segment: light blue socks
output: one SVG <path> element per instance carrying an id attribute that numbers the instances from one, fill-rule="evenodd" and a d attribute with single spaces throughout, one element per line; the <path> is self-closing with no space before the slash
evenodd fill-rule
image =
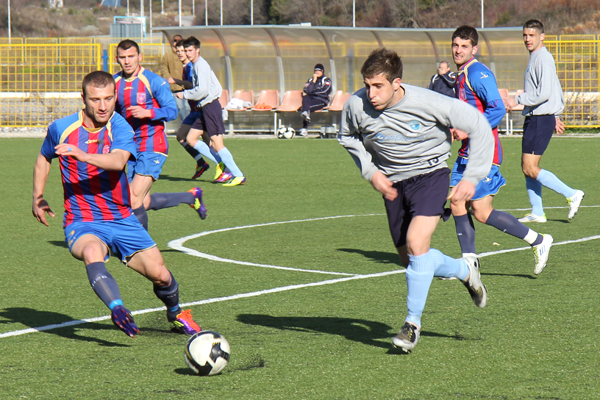
<path id="1" fill-rule="evenodd" d="M 408 288 L 407 301 L 408 314 L 406 321 L 421 327 L 421 316 L 424 309 L 431 283 L 434 276 L 450 278 L 455 277 L 464 280 L 468 276 L 469 270 L 465 262 L 460 259 L 455 259 L 447 256 L 435 249 L 430 249 L 427 253 L 420 256 L 415 256 L 409 255 L 409 264 L 406 271 L 407 290 Z"/>
<path id="2" fill-rule="evenodd" d="M 215 157 L 212 155 L 211 150 L 207 144 L 203 141 L 202 140 L 198 140 L 196 144 L 192 147 L 195 149 L 203 156 L 210 160 L 216 164 L 218 164 L 219 160 L 218 162 Z"/>
<path id="3" fill-rule="evenodd" d="M 243 174 L 236 164 L 234 160 L 232 155 L 226 147 L 223 147 L 218 153 L 226 167 L 230 170 L 234 177 L 243 177 L 244 175 Z"/>
<path id="4" fill-rule="evenodd" d="M 564 183 L 557 177 L 552 172 L 542 169 L 541 169 L 536 180 L 544 186 L 551 189 L 567 198 L 574 196 L 576 194 L 576 190 L 571 188 Z"/>

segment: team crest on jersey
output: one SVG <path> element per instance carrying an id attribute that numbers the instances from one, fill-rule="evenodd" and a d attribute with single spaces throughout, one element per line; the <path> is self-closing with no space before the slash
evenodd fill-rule
<path id="1" fill-rule="evenodd" d="M 461 87 L 459 90 L 459 98 L 464 101 L 465 101 L 467 97 L 466 96 L 466 91 L 464 87 Z"/>
<path id="2" fill-rule="evenodd" d="M 421 127 L 421 123 L 418 121 L 411 121 L 409 125 L 412 130 L 414 131 L 418 131 Z"/>
<path id="3" fill-rule="evenodd" d="M 105 144 L 103 148 L 102 154 L 106 154 L 110 153 L 110 144 Z"/>
<path id="4" fill-rule="evenodd" d="M 145 104 L 146 102 L 146 93 L 144 92 L 138 92 L 137 95 L 137 103 L 140 104 Z"/>

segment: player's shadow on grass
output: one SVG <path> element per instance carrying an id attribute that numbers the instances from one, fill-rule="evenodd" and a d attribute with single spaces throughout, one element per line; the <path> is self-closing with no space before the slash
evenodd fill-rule
<path id="1" fill-rule="evenodd" d="M 267 315 L 255 314 L 241 314 L 236 317 L 239 322 L 250 325 L 261 326 L 283 330 L 287 330 L 303 332 L 317 332 L 334 335 L 342 336 L 349 340 L 380 348 L 387 349 L 391 349 L 391 338 L 396 335 L 397 331 L 389 325 L 379 322 L 359 319 L 330 317 L 276 317 Z M 449 336 L 432 332 L 423 332 L 422 335 L 428 336 L 439 337 L 454 338 L 454 336 Z M 396 351 L 390 350 L 389 354 L 396 354 Z"/>
<path id="2" fill-rule="evenodd" d="M 45 328 L 41 332 L 57 335 L 64 338 L 84 341 L 89 342 L 95 342 L 102 346 L 113 347 L 130 347 L 127 345 L 108 341 L 92 337 L 83 336 L 78 333 L 78 327 L 83 325 L 87 329 L 103 330 L 110 329 L 118 329 L 111 325 L 90 322 L 80 323 L 69 316 L 64 314 L 48 311 L 41 311 L 29 308 L 6 308 L 0 312 L 0 317 L 7 319 L 4 321 L 0 321 L 0 324 L 15 323 L 20 323 L 34 329 L 38 329 Z M 55 327 L 53 326 L 71 322 L 73 326 Z"/>
<path id="3" fill-rule="evenodd" d="M 66 242 L 64 241 L 49 241 L 47 242 L 55 246 L 59 247 L 63 247 L 68 249 L 68 246 Z"/>
<path id="4" fill-rule="evenodd" d="M 537 277 L 533 275 L 523 274 L 515 274 L 499 273 L 481 272 L 482 277 L 483 276 L 504 276 L 517 277 L 535 280 L 537 279 Z"/>
<path id="5" fill-rule="evenodd" d="M 394 253 L 375 251 L 369 251 L 365 250 L 344 248 L 341 248 L 336 251 L 343 251 L 343 252 L 360 254 L 372 261 L 379 263 L 392 264 L 400 265 L 400 259 L 398 254 Z"/>
<path id="6" fill-rule="evenodd" d="M 194 182 L 195 181 L 190 178 L 179 177 L 162 174 L 160 176 L 161 181 L 162 180 L 166 180 L 175 182 L 182 181 L 190 182 Z M 202 181 L 207 182 L 212 182 L 212 180 L 210 180 L 202 179 L 206 177 L 202 177 L 197 179 L 197 181 L 202 182 Z"/>

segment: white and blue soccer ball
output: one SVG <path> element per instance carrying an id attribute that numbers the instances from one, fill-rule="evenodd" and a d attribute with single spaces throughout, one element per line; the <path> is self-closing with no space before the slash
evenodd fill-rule
<path id="1" fill-rule="evenodd" d="M 292 127 L 288 127 L 282 126 L 278 131 L 276 136 L 280 139 L 292 139 L 295 135 L 295 131 Z"/>
<path id="2" fill-rule="evenodd" d="M 203 376 L 207 376 L 219 374 L 227 365 L 230 357 L 230 346 L 227 340 L 223 336 L 216 332 L 212 331 L 202 331 L 195 334 L 188 339 L 185 350 L 185 360 L 187 365 L 197 374 Z"/>

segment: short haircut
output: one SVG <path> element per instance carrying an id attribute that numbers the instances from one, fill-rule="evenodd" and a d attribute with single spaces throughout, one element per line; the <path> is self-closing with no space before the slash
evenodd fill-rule
<path id="1" fill-rule="evenodd" d="M 181 35 L 177 34 L 172 36 L 172 42 L 183 40 L 183 37 Z"/>
<path id="2" fill-rule="evenodd" d="M 449 65 L 448 61 L 443 60 L 439 62 L 439 66 L 443 65 L 441 64 L 446 64 L 449 69 L 450 67 L 450 63 Z"/>
<path id="3" fill-rule="evenodd" d="M 111 85 L 115 86 L 115 81 L 113 77 L 110 73 L 103 71 L 95 71 L 90 73 L 85 76 L 82 82 L 82 91 L 85 98 L 86 94 L 86 87 L 91 86 L 99 88 L 103 88 Z"/>
<path id="4" fill-rule="evenodd" d="M 536 29 L 540 34 L 545 32 L 544 31 L 544 27 L 541 21 L 534 19 L 530 19 L 532 20 L 528 20 L 523 26 L 523 29 Z"/>
<path id="5" fill-rule="evenodd" d="M 452 43 L 457 37 L 463 40 L 470 40 L 473 47 L 478 45 L 478 34 L 477 30 L 473 27 L 467 25 L 463 25 L 455 30 L 452 36 Z"/>
<path id="6" fill-rule="evenodd" d="M 193 36 L 191 36 L 189 37 L 183 41 L 183 44 L 185 48 L 190 47 L 194 47 L 197 49 L 199 49 L 201 47 L 201 43 L 198 39 Z"/>
<path id="7" fill-rule="evenodd" d="M 119 49 L 123 50 L 127 50 L 133 47 L 135 48 L 138 54 L 140 54 L 140 50 L 138 44 L 134 41 L 129 39 L 125 39 L 120 42 L 117 46 L 117 55 Z"/>
<path id="8" fill-rule="evenodd" d="M 175 47 L 184 47 L 184 40 L 179 40 L 175 43 Z"/>
<path id="9" fill-rule="evenodd" d="M 403 67 L 400 56 L 395 51 L 384 48 L 379 48 L 374 50 L 373 50 L 364 63 L 361 69 L 362 78 L 372 78 L 381 74 L 385 75 L 389 82 L 393 82 L 397 78 L 402 79 Z"/>

